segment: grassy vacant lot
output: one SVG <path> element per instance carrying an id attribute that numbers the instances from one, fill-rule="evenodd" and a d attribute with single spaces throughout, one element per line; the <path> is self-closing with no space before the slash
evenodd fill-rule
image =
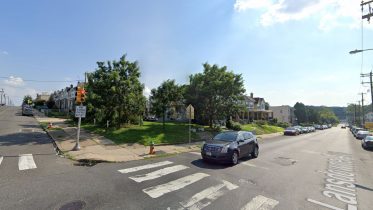
<path id="1" fill-rule="evenodd" d="M 282 132 L 284 131 L 284 129 L 280 127 L 269 125 L 259 125 L 252 123 L 254 124 L 248 124 L 242 125 L 242 130 L 251 131 L 255 131 L 256 135 L 269 134 L 271 133 Z"/>
<path id="2" fill-rule="evenodd" d="M 118 144 L 129 143 L 137 143 L 145 145 L 149 145 L 152 141 L 156 144 L 167 144 L 188 143 L 188 124 L 182 123 L 167 122 L 165 131 L 163 129 L 163 125 L 159 122 L 144 122 L 143 126 L 134 125 L 130 125 L 119 129 L 115 129 L 105 130 L 106 129 L 96 127 L 91 124 L 83 124 L 82 128 L 89 130 L 104 136 L 110 139 Z M 192 141 L 198 140 L 197 134 L 192 133 Z"/>

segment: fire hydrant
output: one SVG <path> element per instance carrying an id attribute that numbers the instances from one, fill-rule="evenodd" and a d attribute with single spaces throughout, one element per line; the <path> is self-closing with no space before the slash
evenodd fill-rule
<path id="1" fill-rule="evenodd" d="M 150 154 L 155 154 L 154 146 L 154 142 L 152 141 L 150 145 L 149 155 Z"/>
<path id="2" fill-rule="evenodd" d="M 53 123 L 49 122 L 48 127 L 48 129 L 51 129 L 53 125 L 51 124 Z"/>

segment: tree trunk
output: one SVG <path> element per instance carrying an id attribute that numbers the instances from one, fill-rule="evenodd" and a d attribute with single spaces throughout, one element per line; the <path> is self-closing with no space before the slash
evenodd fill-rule
<path id="1" fill-rule="evenodd" d="M 165 130 L 165 108 L 163 108 L 163 130 Z"/>

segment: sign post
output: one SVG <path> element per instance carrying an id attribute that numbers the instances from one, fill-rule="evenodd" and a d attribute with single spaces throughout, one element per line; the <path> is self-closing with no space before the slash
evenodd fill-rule
<path id="1" fill-rule="evenodd" d="M 86 116 L 86 106 L 82 106 L 82 104 L 79 105 L 81 106 L 76 106 L 75 115 L 75 117 L 78 117 L 78 122 L 77 137 L 77 141 L 75 146 L 73 150 L 75 151 L 79 151 L 80 149 L 80 141 L 79 143 L 80 135 L 80 130 L 81 122 L 81 118 L 85 118 Z"/>
<path id="2" fill-rule="evenodd" d="M 187 107 L 186 112 L 187 117 L 189 120 L 189 143 L 191 143 L 191 120 L 194 119 L 194 108 L 191 104 Z"/>

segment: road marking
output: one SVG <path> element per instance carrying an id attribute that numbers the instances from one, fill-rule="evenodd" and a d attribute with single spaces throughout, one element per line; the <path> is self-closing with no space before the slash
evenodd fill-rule
<path id="1" fill-rule="evenodd" d="M 189 167 L 182 165 L 175 165 L 177 166 L 173 166 L 161 169 L 147 174 L 138 175 L 130 177 L 129 178 L 137 182 L 141 182 L 158 178 L 165 175 L 179 171 L 189 168 Z"/>
<path id="2" fill-rule="evenodd" d="M 211 175 L 209 175 L 204 173 L 194 173 L 196 174 L 189 175 L 173 181 L 167 183 L 144 189 L 143 188 L 143 192 L 149 195 L 150 197 L 155 198 L 161 197 L 163 195 L 183 188 L 206 177 Z"/>
<path id="3" fill-rule="evenodd" d="M 188 152 L 192 154 L 199 155 L 200 157 L 201 153 L 197 152 Z"/>
<path id="4" fill-rule="evenodd" d="M 239 164 L 241 164 L 252 167 L 261 168 L 262 169 L 269 170 L 269 168 L 265 167 L 257 166 L 253 164 L 246 162 L 242 162 Z"/>
<path id="5" fill-rule="evenodd" d="M 0 166 L 3 160 L 3 156 L 0 156 Z"/>
<path id="6" fill-rule="evenodd" d="M 215 200 L 223 195 L 224 195 L 224 191 L 221 189 L 225 187 L 230 191 L 238 188 L 238 186 L 222 179 L 223 183 L 208 188 L 194 195 L 189 199 L 185 201 L 180 203 L 183 208 L 179 208 L 179 210 L 181 210 L 185 208 L 195 210 L 204 208 L 209 205 Z M 203 200 L 206 199 L 207 201 L 203 203 L 202 200 Z"/>
<path id="7" fill-rule="evenodd" d="M 24 170 L 33 169 L 37 168 L 33 158 L 32 154 L 23 154 L 19 155 L 19 163 L 18 161 L 19 170 Z"/>
<path id="8" fill-rule="evenodd" d="M 317 204 L 324 207 L 335 210 L 344 210 L 342 209 L 337 207 L 324 203 L 311 199 L 307 198 L 307 201 L 311 202 L 315 204 Z"/>
<path id="9" fill-rule="evenodd" d="M 314 151 L 308 150 L 301 150 L 301 152 L 312 154 L 320 154 L 322 153 Z"/>
<path id="10" fill-rule="evenodd" d="M 172 164 L 174 162 L 168 161 L 162 161 L 164 162 L 153 163 L 145 165 L 134 167 L 125 169 L 117 170 L 121 173 L 127 173 L 134 172 L 142 170 L 154 168 L 166 165 Z"/>
<path id="11" fill-rule="evenodd" d="M 274 208 L 279 202 L 275 200 L 265 197 L 261 195 L 259 195 L 255 197 L 248 203 L 243 207 L 242 206 L 241 210 L 269 210 Z"/>

